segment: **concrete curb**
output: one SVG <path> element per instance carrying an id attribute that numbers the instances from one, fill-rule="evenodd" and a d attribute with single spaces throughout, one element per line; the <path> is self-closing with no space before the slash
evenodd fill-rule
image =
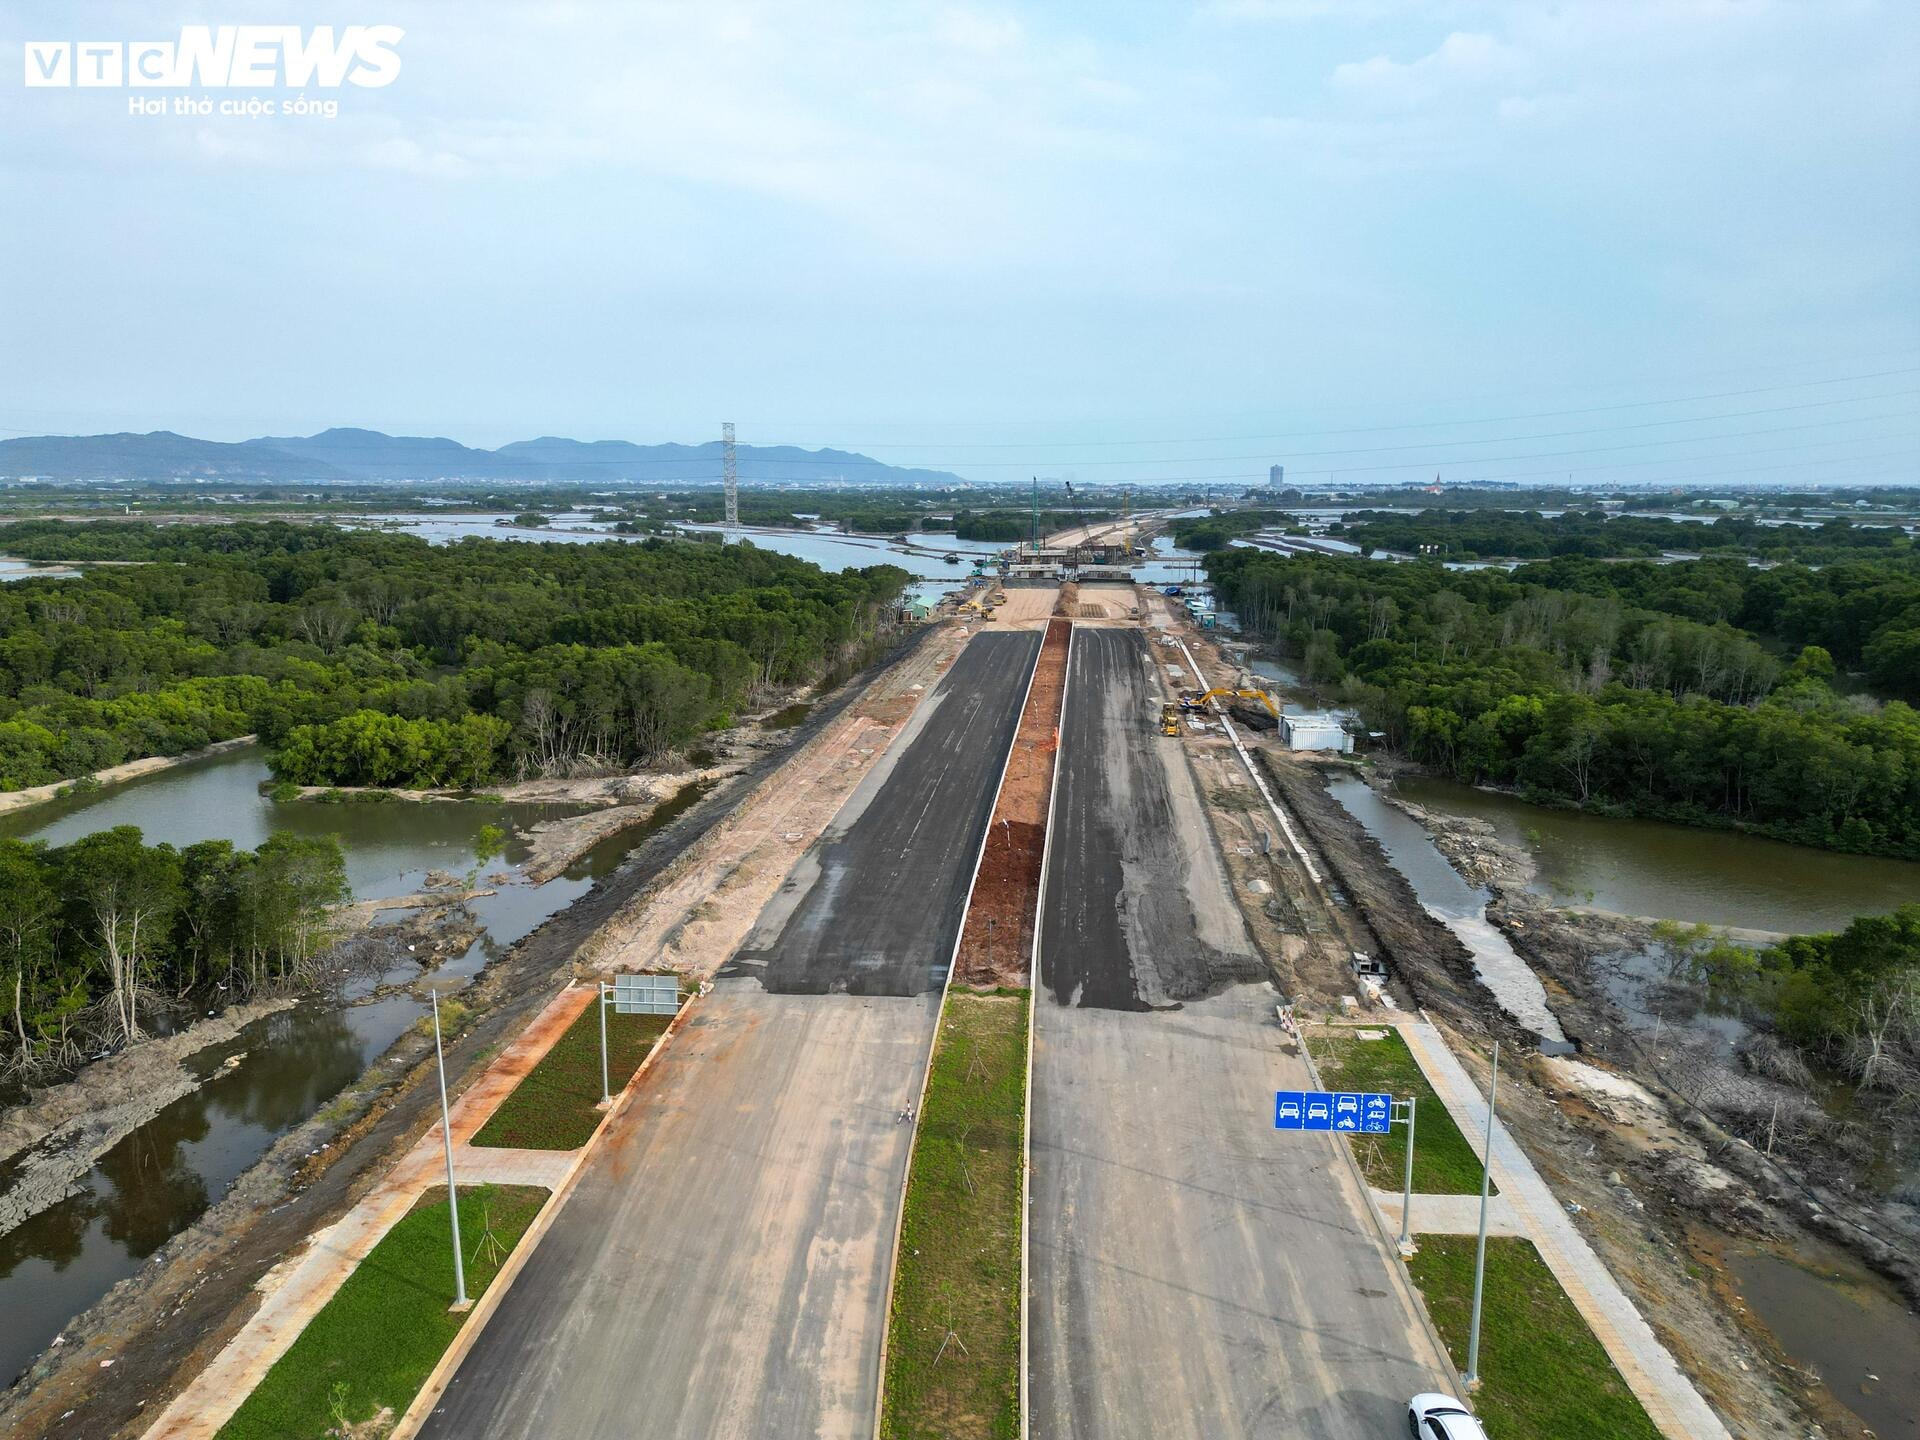
<path id="1" fill-rule="evenodd" d="M 1021 1174 L 1020 1335 L 1018 1383 L 1021 1440 L 1026 1440 L 1030 1433 L 1030 1367 L 1032 1114 L 1034 1086 L 1034 1051 L 1037 1027 L 1037 998 L 1041 983 L 1041 917 L 1044 913 L 1053 828 L 1052 824 L 1061 772 L 1060 749 L 1071 686 L 1071 665 L 1076 627 L 1070 623 L 1067 653 L 1063 672 L 1060 711 L 1054 729 L 1055 756 L 1049 794 L 1036 907 L 1036 918 L 1029 968 L 1029 1000 L 1025 1087 L 1023 1097 L 1023 1122 Z"/>
<path id="2" fill-rule="evenodd" d="M 390 1434 L 389 1440 L 409 1440 L 428 1417 L 524 1265 L 552 1225 L 580 1179 L 611 1123 L 629 1108 L 635 1091 L 702 997 L 697 992 L 686 1000 L 594 1129 L 586 1143 L 574 1152 L 571 1166 L 520 1239 Z"/>
<path id="3" fill-rule="evenodd" d="M 1019 710 L 980 841 L 942 987 L 938 1019 L 930 1042 L 915 1105 L 912 1140 L 895 1207 L 893 1234 L 886 1266 L 886 1307 L 877 1357 L 873 1436 L 880 1440 L 885 1411 L 886 1366 L 893 1313 L 893 1296 L 903 1232 L 905 1198 L 911 1182 L 919 1134 L 919 1118 L 923 1110 L 933 1062 L 946 1016 L 946 999 L 951 988 L 982 859 L 992 832 L 993 815 L 1019 740 L 1019 720 L 1023 718 L 1045 645 L 1044 628 L 1023 692 Z"/>

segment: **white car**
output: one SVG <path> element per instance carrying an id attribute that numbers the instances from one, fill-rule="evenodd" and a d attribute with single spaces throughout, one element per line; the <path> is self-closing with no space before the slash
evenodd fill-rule
<path id="1" fill-rule="evenodd" d="M 1488 1440 L 1485 1430 L 1462 1403 L 1448 1395 L 1437 1393 L 1422 1393 L 1409 1400 L 1408 1419 L 1409 1433 L 1416 1440 Z"/>

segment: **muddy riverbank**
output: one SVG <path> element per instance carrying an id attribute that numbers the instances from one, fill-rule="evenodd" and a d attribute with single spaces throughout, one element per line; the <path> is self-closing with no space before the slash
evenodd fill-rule
<path id="1" fill-rule="evenodd" d="M 103 769 L 81 778 L 0 793 L 0 814 L 23 809 L 73 793 L 76 785 L 96 787 L 120 783 L 243 749 L 256 743 L 257 735 L 246 735 L 215 743 L 180 755 L 146 757 Z"/>
<path id="2" fill-rule="evenodd" d="M 229 1041 L 255 1021 L 295 1005 L 292 995 L 248 1001 L 172 1035 L 150 1039 L 86 1066 L 73 1077 L 39 1092 L 0 1115 L 0 1236 L 68 1196 L 99 1158 L 174 1101 L 198 1088 L 205 1078 L 184 1062 L 203 1051 Z"/>
<path id="3" fill-rule="evenodd" d="M 1460 939 L 1421 905 L 1406 877 L 1392 865 L 1381 846 L 1329 793 L 1326 780 L 1350 773 L 1348 767 L 1326 767 L 1261 747 L 1253 753 L 1287 811 L 1300 821 L 1314 849 L 1325 859 L 1338 892 L 1335 898 L 1356 908 L 1375 946 L 1369 953 L 1386 962 L 1395 980 L 1407 986 L 1415 1003 L 1443 1016 L 1456 1026 L 1474 1033 L 1521 1033 L 1505 1016 L 1476 973 L 1471 953 Z"/>
<path id="4" fill-rule="evenodd" d="M 1920 1435 L 1920 1387 L 1911 1358 L 1920 1352 L 1920 1215 L 1909 1192 L 1868 1183 L 1883 1156 L 1869 1117 L 1851 1114 L 1792 1052 L 1736 1015 L 1714 1013 L 1692 988 L 1668 980 L 1651 920 L 1554 905 L 1534 888 L 1535 856 L 1484 818 L 1443 813 L 1394 797 L 1394 804 L 1429 827 L 1436 843 L 1462 873 L 1492 892 L 1487 916 L 1540 977 L 1563 1024 L 1582 1049 L 1579 1060 L 1535 1060 L 1533 1077 L 1558 1113 L 1524 1137 L 1531 1148 L 1567 1125 L 1616 1181 L 1611 1192 L 1649 1220 L 1716 1298 L 1718 1316 L 1752 1352 L 1751 1371 L 1768 1376 L 1781 1403 L 1832 1435 Z M 1903 1368 L 1882 1359 L 1891 1345 L 1909 1357 Z"/>

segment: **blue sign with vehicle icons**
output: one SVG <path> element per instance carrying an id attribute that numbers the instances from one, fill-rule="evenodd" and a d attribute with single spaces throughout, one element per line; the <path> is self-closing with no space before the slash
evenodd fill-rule
<path id="1" fill-rule="evenodd" d="M 1284 1130 L 1327 1131 L 1339 1133 L 1389 1134 L 1393 1116 L 1393 1100 L 1390 1094 L 1359 1092 L 1316 1092 L 1276 1091 L 1275 1128 Z"/>

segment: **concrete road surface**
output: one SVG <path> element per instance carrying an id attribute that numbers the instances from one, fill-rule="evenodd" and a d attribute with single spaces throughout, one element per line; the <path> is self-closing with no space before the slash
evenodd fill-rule
<path id="1" fill-rule="evenodd" d="M 1283 1052 L 1270 984 L 1239 982 L 1221 952 L 1251 955 L 1178 740 L 1157 736 L 1151 679 L 1135 684 L 1128 667 L 1148 672 L 1137 632 L 1077 631 L 1049 861 L 1034 1074 L 1030 1420 L 1037 1440 L 1127 1440 L 1182 1436 L 1382 1440 L 1403 1432 L 1406 1398 L 1454 1383 L 1367 1211 L 1367 1201 L 1331 1136 L 1274 1132 L 1272 1092 L 1310 1086 L 1303 1062 Z M 1182 916 L 1196 933 L 1171 933 Z"/>
<path id="2" fill-rule="evenodd" d="M 943 968 L 954 946 L 967 886 L 1040 636 L 987 634 L 975 638 L 762 917 L 755 935 L 657 1064 L 474 1346 L 421 1433 L 444 1440 L 824 1437 L 863 1440 L 872 1433 L 889 1252 L 912 1129 L 897 1118 L 917 1098 L 939 1000 L 925 980 L 935 956 Z"/>

